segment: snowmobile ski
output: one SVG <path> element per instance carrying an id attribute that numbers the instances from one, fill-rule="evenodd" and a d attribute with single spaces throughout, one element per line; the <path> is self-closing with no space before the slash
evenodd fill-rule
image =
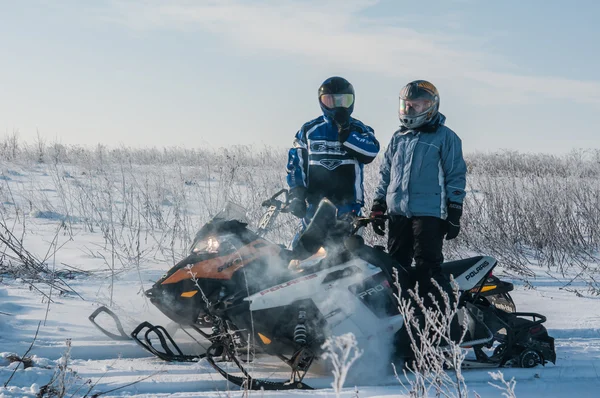
<path id="1" fill-rule="evenodd" d="M 146 350 L 159 358 L 169 362 L 196 362 L 205 357 L 207 354 L 193 355 L 184 354 L 164 327 L 159 325 L 153 325 L 147 321 L 139 324 L 131 334 L 132 339 L 139 345 Z M 152 344 L 151 337 L 153 333 L 159 340 L 162 351 L 158 349 Z M 144 341 L 141 340 L 139 336 L 142 332 L 143 334 Z"/>
<path id="2" fill-rule="evenodd" d="M 117 315 L 107 307 L 103 305 L 96 309 L 88 318 L 94 326 L 100 330 L 104 334 L 108 337 L 114 340 L 120 341 L 131 340 L 131 335 L 126 334 L 120 321 Z M 101 326 L 96 322 L 96 317 L 102 313 L 106 314 L 112 318 L 119 333 L 120 334 L 116 334 L 107 330 Z"/>

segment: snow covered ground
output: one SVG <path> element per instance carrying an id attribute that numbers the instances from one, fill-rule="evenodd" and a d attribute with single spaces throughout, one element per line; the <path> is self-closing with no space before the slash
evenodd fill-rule
<path id="1" fill-rule="evenodd" d="M 66 350 L 67 338 L 71 344 L 66 383 L 69 387 L 67 396 L 100 396 L 205 397 L 243 396 L 243 391 L 228 383 L 203 360 L 197 363 L 167 363 L 153 357 L 132 342 L 114 342 L 101 333 L 86 319 L 100 304 L 109 304 L 118 313 L 129 331 L 143 320 L 168 326 L 169 321 L 145 299 L 142 293 L 172 265 L 185 244 L 171 245 L 166 237 L 173 236 L 157 227 L 154 232 L 129 214 L 118 213 L 117 220 L 128 219 L 127 223 L 98 224 L 90 231 L 88 214 L 83 214 L 80 207 L 75 206 L 84 191 L 76 188 L 87 182 L 90 190 L 101 187 L 90 183 L 92 179 L 73 170 L 67 175 L 50 171 L 41 166 L 23 167 L 4 165 L 1 194 L 3 223 L 12 229 L 14 234 L 23 240 L 23 246 L 38 258 L 45 258 L 50 269 L 73 272 L 64 279 L 75 292 L 61 295 L 46 286 L 36 284 L 52 301 L 30 287 L 27 282 L 4 276 L 0 281 L 0 397 L 33 397 L 50 381 Z M 600 389 L 600 297 L 579 297 L 563 289 L 564 282 L 547 276 L 540 269 L 539 276 L 526 284 L 517 280 L 513 297 L 520 311 L 532 311 L 545 314 L 550 335 L 556 338 L 557 364 L 531 369 L 503 369 L 505 377 L 517 379 L 517 397 L 598 397 Z M 401 397 L 405 391 L 391 373 L 355 387 L 352 379 L 347 381 L 343 396 L 376 397 Z M 325 374 L 311 374 L 306 381 L 316 391 L 272 392 L 250 392 L 256 396 L 277 397 L 300 396 L 336 396 L 330 385 L 332 378 Z M 483 397 L 500 397 L 501 392 L 489 385 L 491 378 L 485 370 L 465 371 L 468 387 Z M 285 370 L 277 360 L 258 358 L 254 366 L 266 375 Z M 40 325 L 37 337 L 28 355 L 32 357 L 32 366 L 26 369 L 9 359 L 11 355 L 23 355 L 29 348 Z M 167 220 L 172 220 L 176 199 L 164 197 L 159 201 Z M 180 330 L 175 336 L 188 350 L 199 348 Z M 198 228 L 206 215 L 182 220 Z M 121 202 L 121 210 L 136 202 L 115 196 L 111 199 Z M 106 215 L 106 203 L 96 203 L 96 215 Z M 120 246 L 106 239 L 112 234 L 119 237 Z M 131 234 L 131 225 L 141 227 L 142 233 Z M 190 209 L 190 214 L 199 214 L 199 205 Z M 112 225 L 112 229 L 103 231 L 100 225 Z M 7 387 L 2 387 L 10 377 Z"/>

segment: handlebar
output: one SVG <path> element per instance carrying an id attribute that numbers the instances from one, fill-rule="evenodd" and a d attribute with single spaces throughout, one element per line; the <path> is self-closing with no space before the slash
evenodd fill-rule
<path id="1" fill-rule="evenodd" d="M 370 224 L 379 219 L 389 220 L 390 217 L 387 215 L 382 215 L 384 216 L 376 217 L 357 217 L 351 222 L 352 226 L 352 230 L 351 234 L 354 235 L 360 228 L 365 227 Z"/>
<path id="2" fill-rule="evenodd" d="M 281 212 L 286 212 L 286 209 L 289 203 L 289 191 L 285 188 L 280 190 L 273 195 L 268 199 L 264 200 L 261 205 L 264 207 L 268 207 L 273 206 L 277 207 Z M 283 201 L 276 198 L 284 194 L 285 199 Z"/>
<path id="3" fill-rule="evenodd" d="M 261 205 L 264 207 L 269 207 L 274 206 L 279 212 L 284 213 L 288 213 L 289 197 L 289 191 L 284 188 L 275 193 L 269 198 L 263 201 Z M 379 217 L 356 217 L 351 220 L 348 220 L 351 226 L 351 234 L 354 235 L 359 229 L 368 225 L 378 219 L 382 219 L 387 220 L 390 218 L 387 214 Z M 282 201 L 279 197 L 283 195 L 285 197 Z"/>

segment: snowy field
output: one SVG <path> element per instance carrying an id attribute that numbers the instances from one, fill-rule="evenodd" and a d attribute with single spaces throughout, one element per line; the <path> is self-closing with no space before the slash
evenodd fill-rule
<path id="1" fill-rule="evenodd" d="M 228 197 L 248 207 L 250 219 L 256 220 L 261 212 L 258 203 L 282 186 L 285 157 L 279 162 L 225 167 L 213 166 L 213 170 L 187 165 L 136 166 L 126 163 L 84 163 L 36 163 L 23 160 L 1 163 L 0 194 L 3 236 L 10 232 L 26 251 L 45 263 L 53 276 L 51 284 L 3 274 L 0 280 L 0 397 L 34 397 L 50 382 L 58 367 L 67 359 L 63 383 L 67 387 L 65 396 L 206 397 L 244 396 L 245 392 L 228 383 L 203 360 L 196 363 L 167 363 L 153 357 L 132 342 L 114 342 L 101 333 L 86 319 L 100 304 L 110 306 L 123 320 L 128 331 L 144 320 L 168 326 L 170 321 L 151 305 L 142 293 L 185 253 L 197 229 L 223 206 Z M 544 260 L 537 258 L 528 263 L 528 279 L 521 279 L 510 266 L 504 269 L 516 286 L 512 294 L 519 311 L 533 311 L 546 315 L 549 334 L 556 338 L 557 363 L 531 369 L 503 369 L 506 380 L 515 377 L 517 397 L 598 397 L 600 389 L 600 296 L 594 294 L 589 275 L 600 277 L 589 262 L 583 271 L 581 258 L 563 274 L 540 265 Z M 342 397 L 403 397 L 405 392 L 389 367 L 389 373 L 367 383 L 347 380 Z M 318 390 L 291 392 L 250 392 L 251 396 L 281 397 L 335 396 L 329 374 L 309 374 L 305 382 Z M 503 393 L 490 385 L 491 378 L 485 370 L 471 370 L 464 373 L 469 389 L 483 397 L 499 397 Z M 258 357 L 252 365 L 267 376 L 285 370 L 277 360 Z M 284 218 L 272 238 L 281 242 L 287 241 L 293 232 L 293 220 Z M 188 350 L 202 350 L 181 331 L 174 335 Z M 27 352 L 32 361 L 26 370 L 20 362 L 11 362 L 11 356 L 22 356 Z M 3 247 L 2 264 L 18 263 L 11 252 Z M 71 346 L 69 357 L 65 358 L 68 342 Z M 479 195 L 474 188 L 471 196 Z M 465 251 L 474 251 L 471 245 Z"/>

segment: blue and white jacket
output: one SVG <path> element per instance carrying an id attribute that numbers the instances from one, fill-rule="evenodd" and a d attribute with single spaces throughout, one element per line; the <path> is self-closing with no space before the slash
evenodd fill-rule
<path id="1" fill-rule="evenodd" d="M 303 187 L 307 189 L 307 201 L 310 207 L 314 207 L 325 197 L 332 201 L 342 212 L 342 207 L 351 207 L 346 211 L 359 210 L 364 203 L 363 166 L 373 161 L 379 151 L 380 146 L 374 135 L 373 129 L 355 118 L 350 118 L 350 133 L 346 141 L 342 143 L 338 141 L 338 133 L 337 126 L 325 116 L 321 116 L 304 124 L 296 134 L 293 147 L 289 150 L 287 168 L 287 181 L 290 188 Z"/>
<path id="2" fill-rule="evenodd" d="M 438 119 L 433 123 L 428 132 L 424 131 L 401 129 L 395 132 L 386 151 L 380 170 L 380 181 L 374 196 L 374 202 L 386 203 L 389 215 L 418 216 L 432 216 L 445 219 L 447 215 L 447 201 L 462 203 L 465 195 L 466 177 L 466 164 L 463 157 L 461 140 L 452 130 L 444 125 L 445 116 L 439 114 Z"/>

